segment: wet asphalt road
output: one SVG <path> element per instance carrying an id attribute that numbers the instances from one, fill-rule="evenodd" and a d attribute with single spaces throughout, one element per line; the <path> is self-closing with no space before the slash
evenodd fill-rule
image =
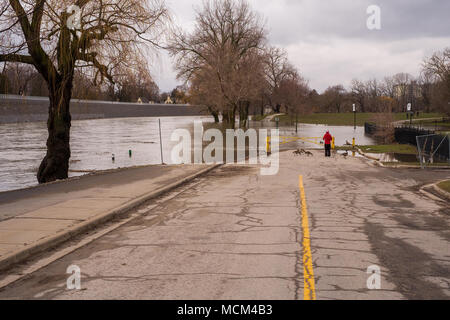
<path id="1" fill-rule="evenodd" d="M 304 282 L 301 211 L 299 175 L 303 175 L 307 202 L 316 294 L 318 299 L 450 299 L 450 231 L 449 227 L 450 203 L 432 199 L 418 192 L 423 185 L 450 177 L 450 171 L 395 170 L 375 167 L 364 159 L 339 157 L 325 159 L 317 151 L 312 158 L 294 157 L 290 151 L 281 155 L 281 169 L 277 176 L 260 176 L 257 166 L 225 166 L 155 201 L 150 202 L 138 210 L 139 217 L 0 291 L 0 299 L 304 299 Z M 80 266 L 82 290 L 67 290 L 66 281 L 69 276 L 65 271 L 70 264 Z M 381 290 L 367 289 L 367 268 L 375 265 L 381 268 Z"/>

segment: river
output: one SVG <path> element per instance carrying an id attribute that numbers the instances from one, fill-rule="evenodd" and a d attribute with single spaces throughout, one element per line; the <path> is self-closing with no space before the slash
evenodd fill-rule
<path id="1" fill-rule="evenodd" d="M 73 121 L 71 135 L 71 156 L 69 177 L 79 176 L 96 171 L 144 165 L 161 164 L 158 118 L 121 118 L 119 119 L 105 119 Z M 46 152 L 47 131 L 45 122 L 35 122 L 31 123 L 0 124 L 0 192 L 24 188 L 37 185 L 36 174 L 40 163 Z M 364 128 L 358 127 L 355 133 L 353 127 L 332 127 L 320 125 L 300 125 L 298 136 L 305 137 L 321 137 L 328 129 L 337 139 L 337 144 L 342 145 L 351 140 L 355 135 L 358 144 L 372 144 L 373 140 L 364 135 Z M 164 163 L 171 164 L 170 157 L 171 151 L 175 143 L 169 141 L 173 130 L 183 128 L 192 131 L 194 121 L 202 121 L 206 128 L 213 126 L 212 117 L 167 117 L 161 119 Z M 282 148 L 309 147 L 319 147 L 303 141 L 297 141 Z M 296 135 L 294 128 L 280 127 L 280 134 L 287 136 Z M 260 123 L 253 123 L 251 127 L 260 128 Z M 265 124 L 265 128 L 273 128 L 273 124 Z M 111 161 L 114 153 L 116 161 Z M 129 150 L 133 152 L 129 157 Z"/>

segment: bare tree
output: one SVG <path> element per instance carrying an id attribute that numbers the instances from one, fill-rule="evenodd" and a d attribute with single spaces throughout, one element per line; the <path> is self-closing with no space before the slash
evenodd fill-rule
<path id="1" fill-rule="evenodd" d="M 157 0 L 102 0 L 98 1 L 90 0 L 8 0 L 1 3 L 0 27 L 1 31 L 0 46 L 0 62 L 12 62 L 33 65 L 47 83 L 50 101 L 48 125 L 49 137 L 47 143 L 47 154 L 41 164 L 37 176 L 39 183 L 68 178 L 70 151 L 70 129 L 71 125 L 70 104 L 73 86 L 74 70 L 79 67 L 91 75 L 97 84 L 105 79 L 113 82 L 115 68 L 131 63 L 131 54 L 138 54 L 143 45 L 156 45 L 156 40 L 166 15 L 166 9 L 163 3 Z"/>
<path id="2" fill-rule="evenodd" d="M 437 52 L 430 58 L 425 60 L 423 67 L 424 74 L 428 77 L 430 81 L 433 81 L 431 103 L 436 105 L 437 109 L 450 115 L 450 48 L 447 48 L 441 52 Z"/>
<path id="3" fill-rule="evenodd" d="M 393 85 L 394 93 L 394 98 L 398 101 L 397 112 L 406 112 L 407 105 L 410 101 L 410 87 L 411 83 L 414 79 L 412 75 L 405 73 L 400 73 L 393 76 L 394 86 Z"/>
<path id="4" fill-rule="evenodd" d="M 432 57 L 424 62 L 424 69 L 428 74 L 432 74 L 439 78 L 443 82 L 447 84 L 450 82 L 450 47 L 443 50 L 445 51 L 435 53 Z"/>
<path id="5" fill-rule="evenodd" d="M 376 131 L 374 136 L 376 140 L 377 140 L 384 144 L 392 144 L 395 140 L 395 128 L 394 124 L 395 118 L 392 112 L 390 112 L 389 108 L 384 112 L 380 112 L 375 114 L 372 120 L 376 125 Z"/>
<path id="6" fill-rule="evenodd" d="M 335 86 L 330 87 L 324 92 L 323 96 L 324 102 L 328 110 L 329 111 L 333 110 L 339 113 L 342 111 L 343 106 L 346 101 L 346 93 L 347 93 L 343 85 L 337 85 Z"/>
<path id="7" fill-rule="evenodd" d="M 366 85 L 361 81 L 354 79 L 353 81 L 352 79 L 351 91 L 352 99 L 358 104 L 360 112 L 366 112 L 367 107 L 366 109 L 367 98 L 368 94 Z"/>
<path id="8" fill-rule="evenodd" d="M 289 79 L 295 81 L 297 74 L 294 67 L 289 62 L 287 53 L 285 50 L 275 47 L 269 47 L 264 54 L 264 70 L 268 86 L 267 95 L 267 99 L 275 112 L 279 114 L 280 110 L 282 97 L 280 93 L 280 87 L 283 81 Z"/>
<path id="9" fill-rule="evenodd" d="M 426 72 L 422 72 L 418 80 L 418 85 L 420 89 L 420 93 L 422 102 L 424 106 L 426 112 L 431 112 L 432 103 L 433 99 L 434 85 L 434 81 L 433 76 Z"/>
<path id="10" fill-rule="evenodd" d="M 206 69 L 197 71 L 190 79 L 189 96 L 190 101 L 194 104 L 205 107 L 209 113 L 213 116 L 216 123 L 220 123 L 220 114 L 222 102 L 222 95 L 218 86 L 216 86 L 216 75 L 212 72 Z"/>
<path id="11" fill-rule="evenodd" d="M 299 116 L 306 113 L 306 105 L 308 97 L 310 90 L 307 81 L 297 74 L 294 74 L 293 76 L 285 79 L 281 81 L 279 88 L 280 97 L 282 97 L 279 101 L 284 105 L 287 111 L 291 116 L 295 116 L 296 122 L 296 132 L 297 130 Z"/>
<path id="12" fill-rule="evenodd" d="M 140 99 L 143 101 L 156 101 L 159 97 L 159 89 L 152 77 L 147 62 L 143 60 L 140 64 L 132 68 L 125 68 L 121 73 L 115 77 L 115 85 L 112 94 L 112 99 L 123 102 L 136 102 Z"/>
<path id="13" fill-rule="evenodd" d="M 395 98 L 395 81 L 393 77 L 385 77 L 383 80 L 381 87 L 381 88 L 383 95 L 391 98 Z"/>
<path id="14" fill-rule="evenodd" d="M 258 59 L 256 58 L 263 47 L 266 32 L 259 16 L 253 12 L 246 1 L 224 0 L 213 0 L 205 2 L 202 10 L 197 12 L 196 21 L 196 27 L 193 33 L 186 34 L 180 30 L 175 33 L 170 48 L 170 52 L 177 60 L 178 77 L 188 81 L 200 72 L 207 73 L 206 77 L 211 80 L 210 86 L 213 93 L 220 92 L 221 99 L 217 99 L 217 105 L 221 108 L 225 121 L 229 121 L 230 127 L 234 128 L 236 115 L 243 102 L 250 101 L 258 83 L 250 67 L 254 65 Z"/>

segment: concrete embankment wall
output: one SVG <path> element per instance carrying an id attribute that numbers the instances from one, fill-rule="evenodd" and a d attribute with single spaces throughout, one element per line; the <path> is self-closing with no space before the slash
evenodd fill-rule
<path id="1" fill-rule="evenodd" d="M 73 120 L 99 119 L 108 118 L 151 117 L 193 116 L 207 115 L 204 108 L 196 106 L 181 105 L 148 104 L 128 103 L 122 103 L 103 101 L 74 100 L 71 101 L 71 112 Z M 28 122 L 47 121 L 49 101 L 48 98 L 34 97 L 26 97 L 6 95 L 0 95 L 0 123 L 13 123 Z"/>

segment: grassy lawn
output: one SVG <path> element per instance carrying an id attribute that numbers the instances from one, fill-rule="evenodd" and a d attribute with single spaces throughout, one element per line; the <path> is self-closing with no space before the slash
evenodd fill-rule
<path id="1" fill-rule="evenodd" d="M 416 155 L 417 153 L 417 148 L 411 145 L 401 144 L 393 144 L 389 145 L 384 145 L 362 146 L 356 146 L 360 149 L 365 153 L 372 153 L 376 154 L 385 153 L 408 154 L 412 154 Z M 342 147 L 338 147 L 335 149 L 340 150 L 350 150 L 354 149 L 350 146 L 344 146 Z"/>
<path id="2" fill-rule="evenodd" d="M 352 126 L 354 123 L 354 117 L 353 113 L 316 113 L 312 114 L 299 116 L 299 122 L 305 124 L 321 124 L 339 126 Z M 357 113 L 357 126 L 363 126 L 365 122 L 369 122 L 373 120 L 373 119 L 376 114 L 372 113 Z M 417 119 L 438 118 L 443 116 L 441 114 L 433 113 L 422 113 L 419 118 L 414 117 Z M 284 115 L 279 117 L 281 123 L 291 123 L 295 122 L 295 116 L 288 115 Z M 406 113 L 393 114 L 396 121 L 407 120 Z"/>
<path id="3" fill-rule="evenodd" d="M 438 121 L 437 126 L 440 127 L 450 128 L 450 124 L 449 122 L 443 123 L 444 122 L 439 122 Z"/>
<path id="4" fill-rule="evenodd" d="M 421 164 L 418 162 L 383 162 L 383 165 L 390 166 L 397 166 L 401 165 L 410 166 L 415 166 L 420 167 Z M 436 163 L 432 164 L 427 164 L 427 167 L 449 167 L 449 165 L 445 163 Z"/>
<path id="5" fill-rule="evenodd" d="M 383 165 L 388 166 L 397 166 L 401 165 L 410 166 L 415 166 L 420 167 L 421 164 L 418 162 L 383 162 Z"/>
<path id="6" fill-rule="evenodd" d="M 450 193 L 450 180 L 448 181 L 443 182 L 439 184 L 438 183 L 438 187 Z"/>
<path id="7" fill-rule="evenodd" d="M 262 121 L 269 116 L 267 115 L 262 116 L 260 115 L 255 115 L 257 116 L 253 116 L 253 121 Z"/>
<path id="8" fill-rule="evenodd" d="M 383 145 L 363 146 L 359 147 L 363 152 L 368 153 L 387 153 L 408 154 L 417 154 L 417 148 L 411 145 L 403 144 L 394 144 L 390 145 Z"/>

